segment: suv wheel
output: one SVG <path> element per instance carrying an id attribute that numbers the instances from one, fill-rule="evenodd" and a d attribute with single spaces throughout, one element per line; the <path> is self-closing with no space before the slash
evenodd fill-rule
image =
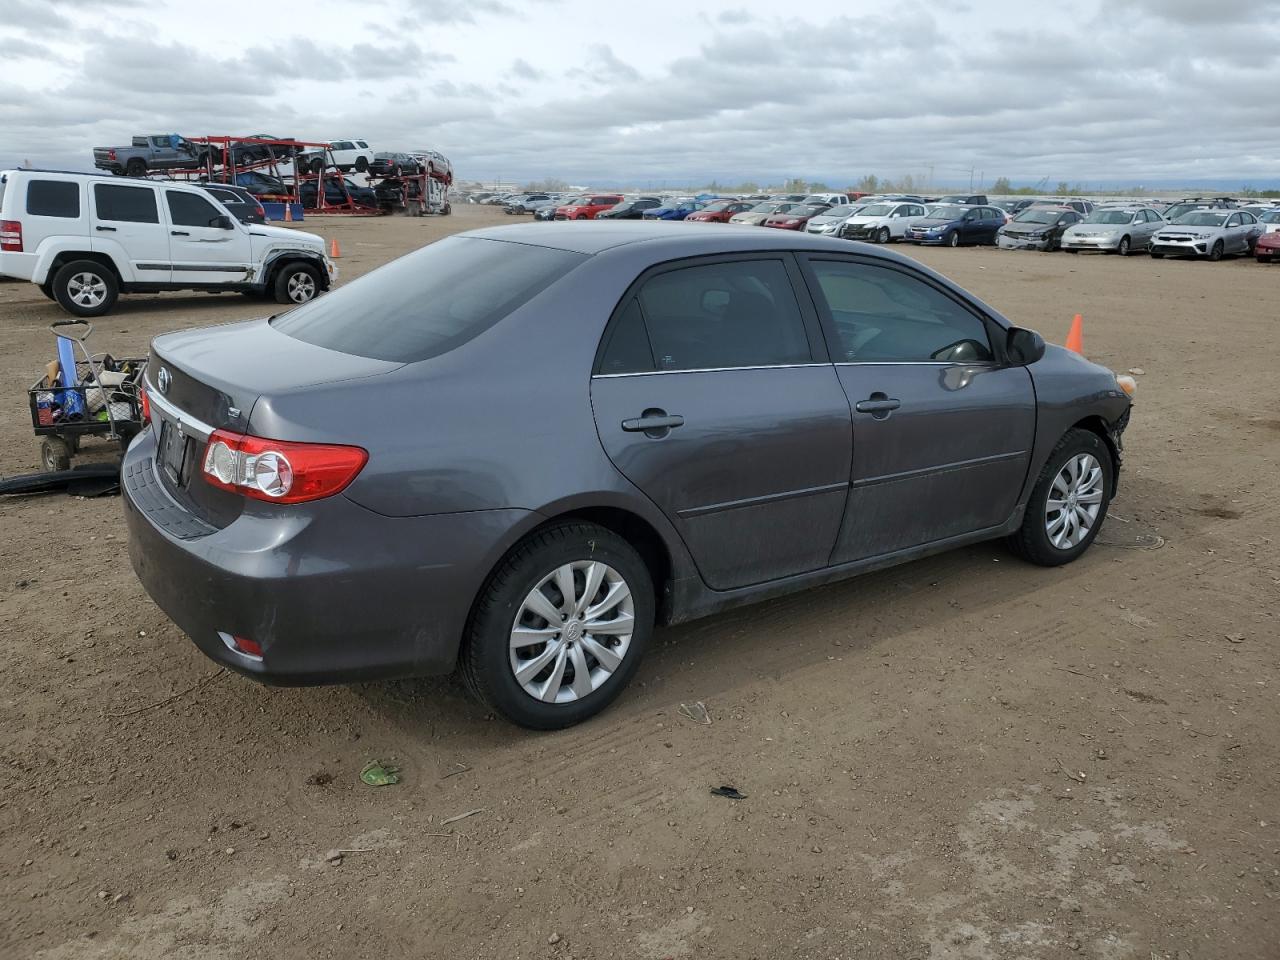
<path id="1" fill-rule="evenodd" d="M 142 177 L 146 175 L 147 171 L 147 167 L 146 163 L 142 158 L 134 158 L 128 159 L 125 170 L 127 176 L 134 177 Z"/>
<path id="2" fill-rule="evenodd" d="M 313 299 L 320 293 L 320 276 L 318 270 L 312 265 L 301 262 L 294 262 L 282 267 L 277 273 L 273 287 L 274 297 L 277 303 L 292 305 L 300 305 Z"/>
<path id="3" fill-rule="evenodd" d="M 53 298 L 70 314 L 80 317 L 93 317 L 105 315 L 114 305 L 118 296 L 118 283 L 114 272 L 95 261 L 80 260 L 67 263 L 58 270 L 52 281 Z"/>
<path id="4" fill-rule="evenodd" d="M 358 156 L 355 162 L 355 170 L 360 173 L 364 173 L 368 171 L 369 162 L 367 158 L 363 156 Z"/>
<path id="5" fill-rule="evenodd" d="M 1025 559 L 1042 566 L 1059 566 L 1073 561 L 1087 550 L 1105 520 L 1112 494 L 1113 464 L 1109 447 L 1096 433 L 1081 429 L 1072 429 L 1065 434 L 1048 457 L 1030 497 L 1020 529 L 1008 539 L 1011 548 Z"/>
<path id="6" fill-rule="evenodd" d="M 654 620 L 654 590 L 647 568 L 635 550 L 623 538 L 595 524 L 570 522 L 543 529 L 517 545 L 500 564 L 481 592 L 470 622 L 460 662 L 463 677 L 477 697 L 513 722 L 533 729 L 557 729 L 581 722 L 606 707 L 631 679 L 648 643 Z"/>

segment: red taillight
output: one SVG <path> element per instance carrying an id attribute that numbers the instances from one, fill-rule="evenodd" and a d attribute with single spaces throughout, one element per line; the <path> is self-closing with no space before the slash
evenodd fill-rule
<path id="1" fill-rule="evenodd" d="M 256 212 L 258 216 L 265 220 L 266 215 L 264 206 L 259 202 L 255 201 L 256 203 Z"/>
<path id="2" fill-rule="evenodd" d="M 22 226 L 20 221 L 0 220 L 0 251 L 15 252 L 23 252 Z"/>
<path id="3" fill-rule="evenodd" d="M 117 159 L 117 154 L 115 149 L 111 149 L 108 151 L 109 159 L 113 161 Z"/>
<path id="4" fill-rule="evenodd" d="M 351 483 L 369 459 L 365 449 L 351 446 L 280 441 L 215 429 L 207 443 L 202 468 L 205 481 L 214 486 L 267 502 L 296 503 L 320 499 L 334 495 Z"/>
<path id="5" fill-rule="evenodd" d="M 233 636 L 233 641 L 237 650 L 250 656 L 262 658 L 262 649 L 261 644 L 248 638 L 237 636 Z"/>

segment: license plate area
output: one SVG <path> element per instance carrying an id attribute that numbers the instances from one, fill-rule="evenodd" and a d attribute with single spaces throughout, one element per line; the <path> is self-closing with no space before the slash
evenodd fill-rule
<path id="1" fill-rule="evenodd" d="M 189 441 L 177 424 L 162 418 L 159 442 L 159 455 L 161 468 L 171 483 L 180 487 L 184 481 Z"/>

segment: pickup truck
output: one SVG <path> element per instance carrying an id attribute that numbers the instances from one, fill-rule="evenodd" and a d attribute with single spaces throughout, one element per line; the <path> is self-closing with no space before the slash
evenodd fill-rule
<path id="1" fill-rule="evenodd" d="M 202 169 L 207 166 L 210 149 L 208 145 L 194 143 L 178 135 L 135 136 L 130 146 L 93 148 L 95 168 L 135 177 L 144 176 L 152 170 Z"/>

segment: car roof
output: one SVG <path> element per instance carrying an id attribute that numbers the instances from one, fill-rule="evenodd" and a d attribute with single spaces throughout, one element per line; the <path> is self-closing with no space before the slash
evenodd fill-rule
<path id="1" fill-rule="evenodd" d="M 679 222 L 659 221 L 641 222 L 612 220 L 585 222 L 554 221 L 544 224 L 524 224 L 483 228 L 459 235 L 558 249 L 590 255 L 627 245 L 650 244 L 663 247 L 662 258 L 771 250 L 851 251 L 852 244 L 817 235 L 728 225 L 714 230 L 693 230 Z M 891 251 L 880 251 L 886 257 L 901 258 Z"/>

